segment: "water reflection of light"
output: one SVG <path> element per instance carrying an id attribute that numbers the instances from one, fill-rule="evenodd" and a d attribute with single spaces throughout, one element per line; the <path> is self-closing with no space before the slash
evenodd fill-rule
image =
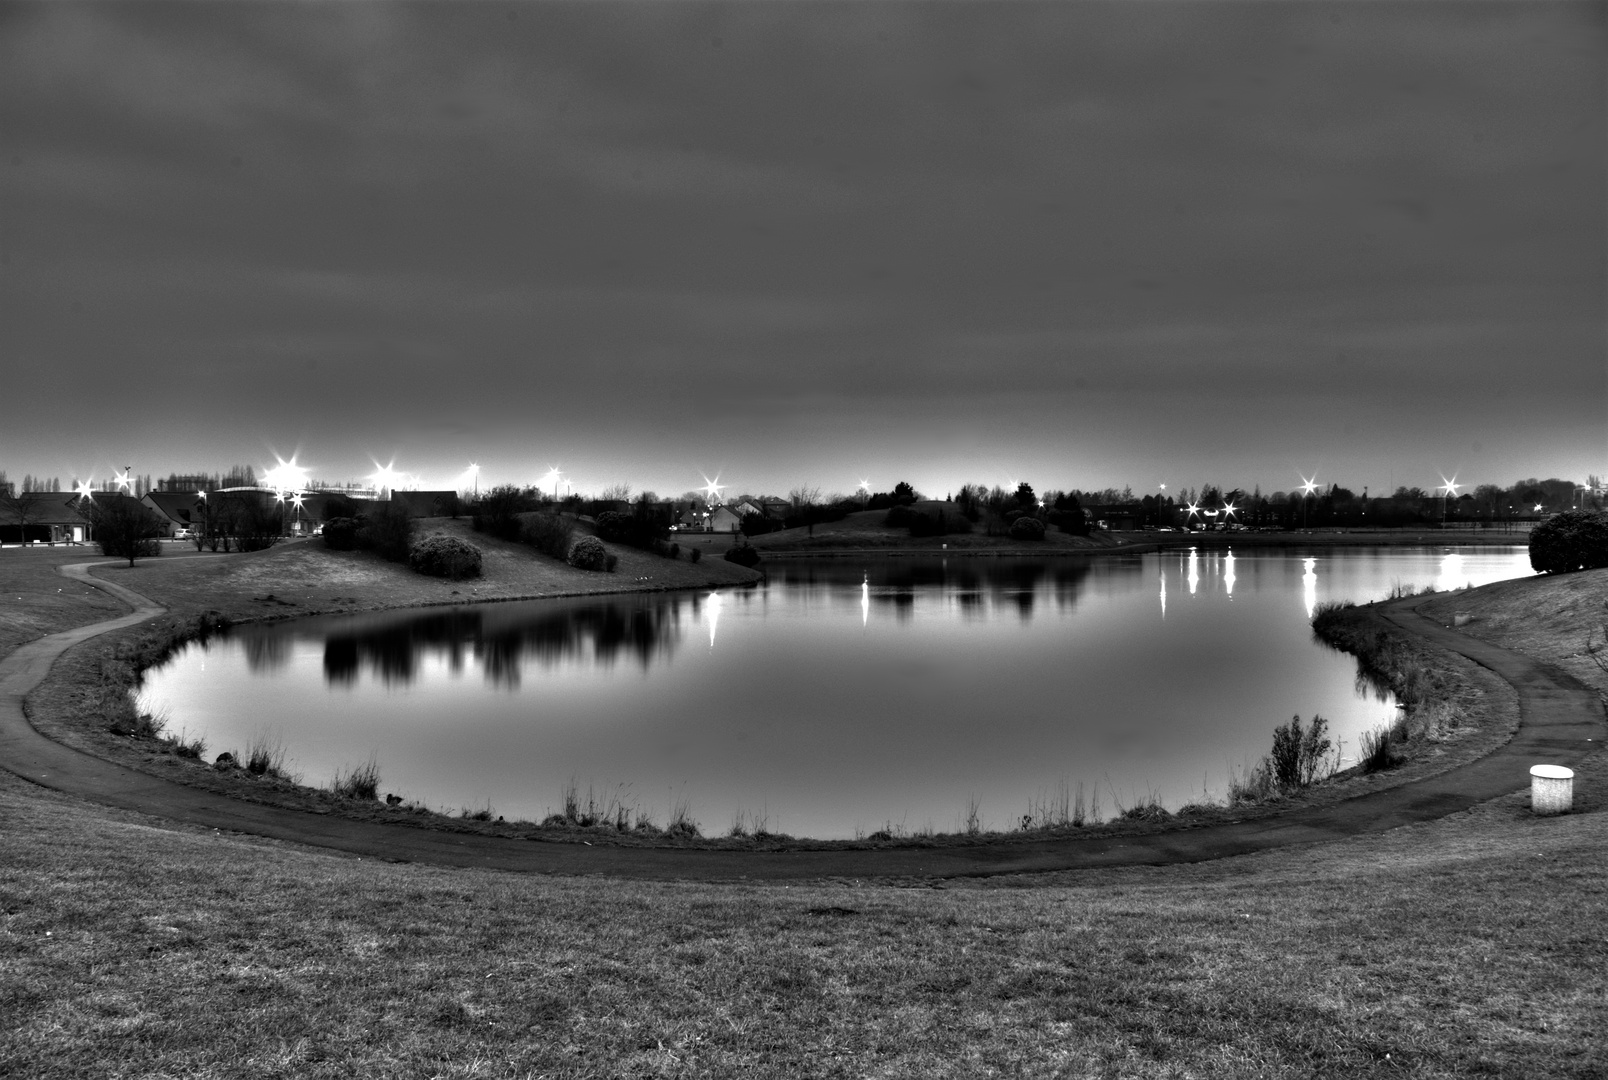
<path id="1" fill-rule="evenodd" d="M 863 628 L 868 625 L 868 620 L 870 603 L 869 592 L 869 582 L 867 574 L 862 582 L 861 595 L 862 625 Z"/>
<path id="2" fill-rule="evenodd" d="M 1164 567 L 1159 573 L 1160 581 L 1160 598 L 1161 612 L 1164 619 L 1166 612 L 1166 575 Z"/>
<path id="3" fill-rule="evenodd" d="M 1231 600 L 1236 579 L 1235 568 L 1235 557 L 1230 550 L 1224 557 L 1224 582 L 1227 595 Z"/>
<path id="4" fill-rule="evenodd" d="M 1188 569 L 1187 578 L 1190 596 L 1195 596 L 1200 578 L 1199 569 L 1199 557 L 1196 548 L 1190 548 L 1188 556 Z"/>
<path id="5" fill-rule="evenodd" d="M 712 592 L 708 597 L 709 608 L 708 612 L 710 639 L 710 648 L 714 648 L 719 616 L 723 600 L 721 595 L 717 592 Z"/>
<path id="6" fill-rule="evenodd" d="M 1317 603 L 1317 577 L 1315 570 L 1317 560 L 1313 558 L 1305 558 L 1303 562 L 1304 573 L 1302 578 L 1303 590 L 1303 599 L 1308 619 L 1313 616 Z"/>
<path id="7" fill-rule="evenodd" d="M 1464 556 L 1457 553 L 1447 553 L 1441 560 L 1439 579 L 1436 586 L 1439 591 L 1448 591 L 1460 588 L 1468 582 L 1468 577 L 1464 567 Z"/>

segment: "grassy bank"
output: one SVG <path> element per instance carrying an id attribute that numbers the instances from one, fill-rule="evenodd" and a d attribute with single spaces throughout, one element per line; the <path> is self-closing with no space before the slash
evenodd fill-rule
<path id="1" fill-rule="evenodd" d="M 875 881 L 729 886 L 535 878 L 376 863 L 182 827 L 82 804 L 0 775 L 0 1076 L 815 1076 L 1074 1075 L 1127 1076 L 1601 1076 L 1608 946 L 1598 916 L 1608 881 L 1604 756 L 1577 769 L 1577 813 L 1558 818 L 1533 818 L 1522 792 L 1433 823 L 1315 849 L 1279 851 L 1210 864 L 955 883 L 945 889 Z M 1608 604 L 1608 572 L 1449 595 L 1471 631 L 1511 638 L 1608 691 L 1608 677 L 1580 655 L 1584 626 Z"/>
<path id="2" fill-rule="evenodd" d="M 0 895 L 0 1073 L 32 1076 L 801 1076 L 1090 1075 L 1113 1076 L 1597 1076 L 1605 947 L 1594 901 L 1608 885 L 1608 849 L 1598 815 L 1535 820 L 1516 799 L 1381 838 L 1200 866 L 928 889 L 881 882 L 826 882 L 791 888 L 523 878 L 361 862 L 90 810 L 1 776 Z"/>

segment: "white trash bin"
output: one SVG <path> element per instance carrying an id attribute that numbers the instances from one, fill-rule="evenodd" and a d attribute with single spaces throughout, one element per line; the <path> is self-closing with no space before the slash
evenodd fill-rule
<path id="1" fill-rule="evenodd" d="M 1550 815 L 1568 812 L 1572 806 L 1572 789 L 1573 771 L 1565 767 L 1553 765 L 1536 765 L 1530 771 L 1532 782 L 1532 812 L 1538 815 Z"/>

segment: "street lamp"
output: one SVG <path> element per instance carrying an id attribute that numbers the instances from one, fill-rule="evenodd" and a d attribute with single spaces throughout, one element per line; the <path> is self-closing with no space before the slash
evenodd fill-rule
<path id="1" fill-rule="evenodd" d="M 704 476 L 705 484 L 702 489 L 706 495 L 706 501 L 711 505 L 719 505 L 719 493 L 726 485 L 718 484 L 719 474 L 712 482 L 707 476 Z"/>
<path id="2" fill-rule="evenodd" d="M 1447 503 L 1448 497 L 1456 494 L 1456 489 L 1463 485 L 1455 483 L 1455 476 L 1449 481 L 1442 475 L 1443 482 L 1441 486 L 1443 506 L 1443 526 L 1447 518 Z"/>
<path id="3" fill-rule="evenodd" d="M 477 463 L 471 462 L 468 468 L 472 475 L 472 480 L 474 487 L 474 497 L 478 501 L 478 473 L 480 468 Z"/>
<path id="4" fill-rule="evenodd" d="M 1307 514 L 1308 500 L 1317 488 L 1314 477 L 1309 479 L 1303 476 L 1303 484 L 1301 489 L 1303 492 L 1303 529 L 1307 529 Z"/>
<path id="5" fill-rule="evenodd" d="M 554 492 L 553 502 L 558 503 L 558 491 L 559 481 L 562 474 L 557 466 L 550 466 L 547 474 L 545 475 L 544 480 L 552 480 Z"/>

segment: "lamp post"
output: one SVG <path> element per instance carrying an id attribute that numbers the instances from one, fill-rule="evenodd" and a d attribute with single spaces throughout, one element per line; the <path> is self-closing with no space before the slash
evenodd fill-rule
<path id="1" fill-rule="evenodd" d="M 1450 495 L 1455 494 L 1457 488 L 1463 485 L 1455 483 L 1455 475 L 1449 482 L 1443 475 L 1441 489 L 1442 493 L 1443 511 L 1442 523 L 1444 527 L 1448 514 L 1448 499 Z"/>
<path id="2" fill-rule="evenodd" d="M 1307 529 L 1307 514 L 1308 500 L 1315 491 L 1317 487 L 1315 483 L 1315 476 L 1310 479 L 1303 476 L 1303 487 L 1302 485 L 1303 497 L 1302 503 L 1303 511 L 1303 530 Z"/>
<path id="3" fill-rule="evenodd" d="M 470 462 L 469 469 L 472 475 L 472 480 L 474 487 L 474 497 L 478 502 L 478 477 L 479 467 L 477 463 Z"/>

